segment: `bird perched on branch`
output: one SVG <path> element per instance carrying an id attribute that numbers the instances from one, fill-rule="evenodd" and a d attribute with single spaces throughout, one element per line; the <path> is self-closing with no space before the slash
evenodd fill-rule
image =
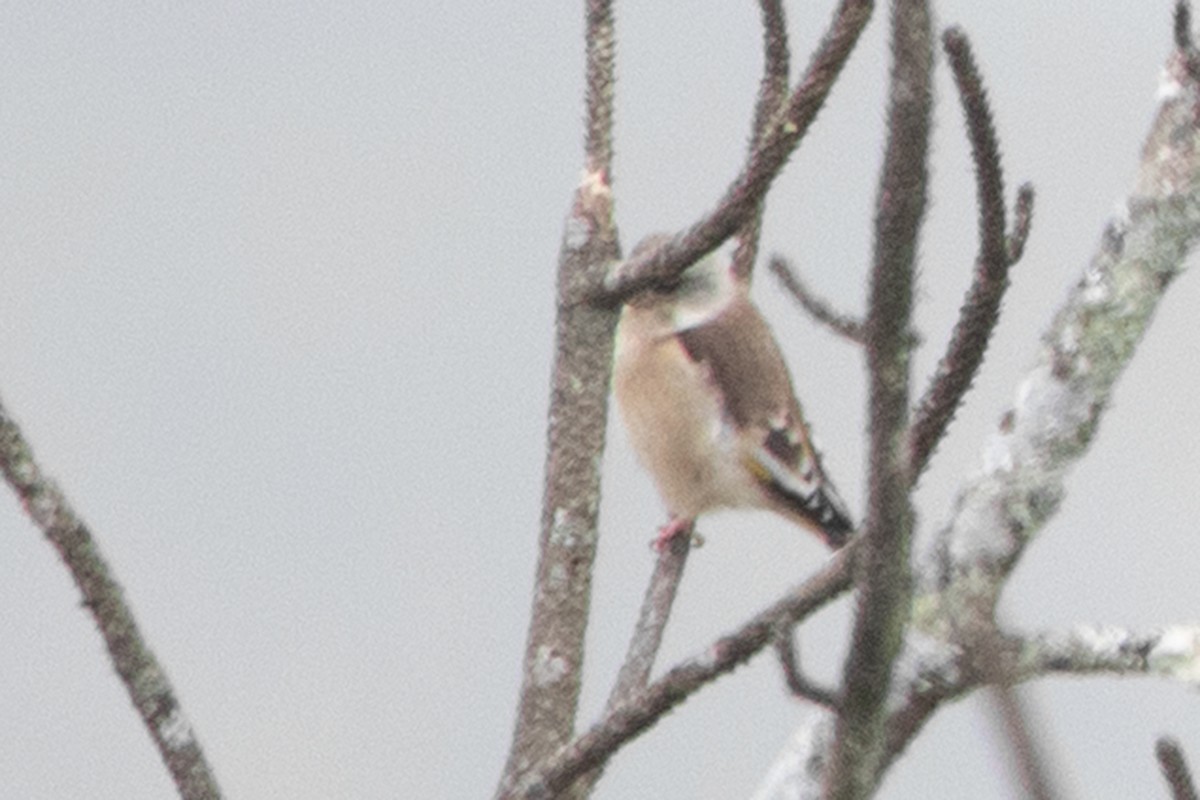
<path id="1" fill-rule="evenodd" d="M 697 515 L 722 507 L 754 507 L 775 511 L 820 535 L 832 548 L 843 545 L 854 528 L 849 513 L 822 468 L 820 456 L 814 448 L 782 354 L 764 318 L 748 297 L 748 288 L 723 260 L 711 255 L 688 267 L 675 282 L 650 288 L 627 300 L 617 330 L 614 369 L 615 395 L 638 459 L 650 471 L 672 518 L 660 531 L 655 545 L 661 549 L 674 536 L 691 529 Z M 662 243 L 667 237 L 649 237 L 635 248 L 633 256 Z"/>

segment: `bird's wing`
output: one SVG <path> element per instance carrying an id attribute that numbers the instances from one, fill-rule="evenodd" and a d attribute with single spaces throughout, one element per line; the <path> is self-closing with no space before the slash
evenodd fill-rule
<path id="1" fill-rule="evenodd" d="M 845 506 L 822 471 L 820 457 L 812 444 L 785 363 L 768 325 L 751 302 L 743 296 L 728 304 L 721 313 L 704 324 L 680 331 L 677 335 L 691 358 L 707 367 L 714 391 L 719 397 L 728 423 L 735 428 L 743 445 L 742 460 L 772 506 L 823 535 L 834 547 L 842 544 L 854 527 Z"/>

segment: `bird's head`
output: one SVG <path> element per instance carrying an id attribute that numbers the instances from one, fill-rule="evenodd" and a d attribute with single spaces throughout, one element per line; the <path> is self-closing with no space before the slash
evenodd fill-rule
<path id="1" fill-rule="evenodd" d="M 719 314 L 735 296 L 738 286 L 727 259 L 717 254 L 710 254 L 689 266 L 673 280 L 661 281 L 630 298 L 627 302 L 627 315 L 634 315 L 666 333 L 677 333 L 706 323 Z M 633 250 L 632 257 L 651 247 L 659 246 L 669 236 L 655 235 L 642 240 Z"/>

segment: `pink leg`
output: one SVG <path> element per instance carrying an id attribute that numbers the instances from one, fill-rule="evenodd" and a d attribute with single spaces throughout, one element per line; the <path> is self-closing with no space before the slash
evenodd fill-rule
<path id="1" fill-rule="evenodd" d="M 668 523 L 658 529 L 658 534 L 653 543 L 654 549 L 660 552 L 667 548 L 674 537 L 682 535 L 691 536 L 694 525 L 694 518 L 672 517 Z"/>

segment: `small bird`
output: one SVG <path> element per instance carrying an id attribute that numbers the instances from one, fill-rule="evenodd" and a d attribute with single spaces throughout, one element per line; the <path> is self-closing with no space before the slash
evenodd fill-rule
<path id="1" fill-rule="evenodd" d="M 663 548 L 672 537 L 690 529 L 698 515 L 720 507 L 754 507 L 775 511 L 818 534 L 834 549 L 844 544 L 854 528 L 848 511 L 822 469 L 820 456 L 813 446 L 781 351 L 764 318 L 748 297 L 748 286 L 719 258 L 710 255 L 687 268 L 672 285 L 651 287 L 627 300 L 615 336 L 614 393 L 639 461 L 652 475 L 672 518 L 659 532 L 655 547 Z M 633 255 L 664 242 L 665 237 L 656 235 L 640 242 Z"/>

